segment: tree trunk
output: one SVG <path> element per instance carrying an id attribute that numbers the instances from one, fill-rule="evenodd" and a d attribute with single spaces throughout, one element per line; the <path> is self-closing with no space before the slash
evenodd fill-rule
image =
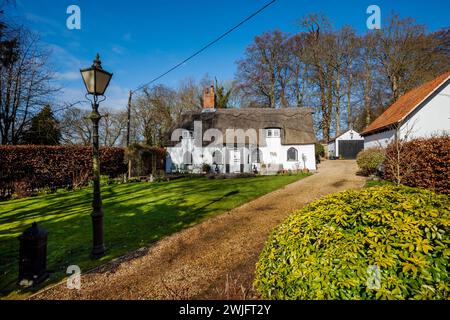
<path id="1" fill-rule="evenodd" d="M 353 128 L 353 120 L 351 104 L 351 98 L 352 80 L 352 75 L 350 72 L 348 80 L 347 95 L 347 128 Z"/>
<path id="2" fill-rule="evenodd" d="M 366 71 L 365 79 L 364 98 L 364 106 L 366 114 L 366 120 L 364 125 L 369 126 L 371 122 L 371 112 L 370 99 L 371 85 L 372 87 L 371 73 L 370 71 Z"/>
<path id="3" fill-rule="evenodd" d="M 336 82 L 336 101 L 335 112 L 336 132 L 336 136 L 338 136 L 340 134 L 341 130 L 340 123 L 341 119 L 340 106 L 340 76 L 338 72 Z"/>

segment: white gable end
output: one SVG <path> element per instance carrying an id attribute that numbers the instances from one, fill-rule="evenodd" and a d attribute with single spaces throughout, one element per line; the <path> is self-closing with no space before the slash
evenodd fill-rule
<path id="1" fill-rule="evenodd" d="M 420 138 L 427 138 L 435 135 L 450 134 L 450 82 L 443 89 L 439 91 L 421 106 L 417 108 L 406 118 L 401 128 L 402 137 L 409 132 L 409 139 Z"/>

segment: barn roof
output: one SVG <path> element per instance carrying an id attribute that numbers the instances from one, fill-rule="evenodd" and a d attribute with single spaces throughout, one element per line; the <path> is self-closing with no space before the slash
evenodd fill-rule
<path id="1" fill-rule="evenodd" d="M 227 129 L 241 129 L 245 131 L 249 129 L 255 129 L 258 133 L 260 129 L 275 128 L 281 128 L 281 143 L 284 145 L 292 145 L 311 144 L 316 142 L 316 138 L 313 127 L 313 121 L 312 116 L 313 110 L 309 108 L 284 108 L 280 109 L 258 108 L 244 108 L 240 109 L 235 108 L 231 109 L 218 109 L 213 112 L 187 112 L 182 115 L 180 123 L 173 127 L 171 131 L 179 128 L 181 129 L 194 130 L 194 121 L 202 121 L 203 134 L 207 129 L 216 129 L 222 132 L 224 136 L 225 143 L 231 143 L 225 139 Z M 260 146 L 265 146 L 265 135 L 258 137 Z"/>
<path id="2" fill-rule="evenodd" d="M 450 70 L 436 78 L 408 92 L 401 97 L 365 129 L 361 135 L 365 136 L 382 130 L 399 123 L 402 121 L 418 107 L 428 98 L 443 85 L 449 82 L 450 78 Z"/>

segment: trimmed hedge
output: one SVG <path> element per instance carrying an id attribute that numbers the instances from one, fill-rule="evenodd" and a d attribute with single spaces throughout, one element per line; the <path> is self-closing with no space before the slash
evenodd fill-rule
<path id="1" fill-rule="evenodd" d="M 4 198 L 14 193 L 25 196 L 31 191 L 45 188 L 74 187 L 86 185 L 91 178 L 92 168 L 92 148 L 79 146 L 0 146 L 0 197 Z M 119 176 L 127 171 L 127 167 L 124 160 L 124 150 L 120 148 L 101 148 L 100 152 L 101 170 L 101 175 L 107 175 L 113 178 Z"/>
<path id="2" fill-rule="evenodd" d="M 404 152 L 400 153 L 401 159 L 399 164 L 400 169 L 401 183 L 408 186 L 429 189 L 439 193 L 450 195 L 450 136 L 444 136 L 442 137 L 435 137 L 428 139 L 421 139 L 405 142 L 402 148 Z M 396 149 L 394 143 L 387 148 L 387 159 L 395 159 L 385 161 L 385 173 L 384 178 L 391 181 L 396 181 Z"/>
<path id="3" fill-rule="evenodd" d="M 357 156 L 357 163 L 363 174 L 367 176 L 377 173 L 380 167 L 385 159 L 384 152 L 381 148 L 372 148 L 365 150 L 361 151 Z"/>
<path id="4" fill-rule="evenodd" d="M 450 299 L 450 271 L 448 267 L 450 255 L 450 198 L 445 195 L 439 195 L 430 191 L 402 186 L 386 186 L 365 189 L 361 191 L 348 191 L 328 196 L 313 203 L 294 214 L 273 232 L 264 249 L 257 265 L 255 285 L 264 298 L 274 299 Z M 375 266 L 379 268 L 380 281 L 376 287 L 369 286 L 373 283 L 369 276 L 369 271 Z"/>

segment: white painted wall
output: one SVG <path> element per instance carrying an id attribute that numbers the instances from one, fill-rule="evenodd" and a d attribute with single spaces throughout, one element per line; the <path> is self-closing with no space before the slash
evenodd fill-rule
<path id="1" fill-rule="evenodd" d="M 408 116 L 407 122 L 402 125 L 401 130 L 403 136 L 410 130 L 410 139 L 425 137 L 426 138 L 436 134 L 440 135 L 444 133 L 450 134 L 450 84 L 449 84 L 424 106 L 419 109 L 409 117 Z"/>
<path id="2" fill-rule="evenodd" d="M 332 156 L 339 157 L 339 141 L 348 140 L 364 140 L 364 137 L 363 137 L 357 132 L 352 129 L 346 132 L 333 141 L 328 144 L 328 148 L 329 156 Z"/>
<path id="3" fill-rule="evenodd" d="M 390 142 L 392 142 L 395 137 L 395 130 L 389 130 L 370 135 L 365 137 L 364 142 L 364 149 L 377 148 L 382 147 L 380 148 L 384 148 L 388 146 Z"/>
<path id="4" fill-rule="evenodd" d="M 408 117 L 402 125 L 400 129 L 401 138 L 404 139 L 405 135 L 409 132 L 409 140 L 416 138 L 428 138 L 434 135 L 450 134 L 450 85 L 448 85 L 442 90 L 427 103 L 419 108 Z M 395 137 L 395 130 L 391 130 L 374 134 L 365 137 L 365 149 L 376 147 L 386 147 Z"/>
<path id="5" fill-rule="evenodd" d="M 265 163 L 270 171 L 277 171 L 281 168 L 285 170 L 294 170 L 303 169 L 305 165 L 308 170 L 316 171 L 315 144 L 301 145 L 281 145 L 281 138 L 266 138 L 267 146 L 259 148 L 262 154 L 261 164 Z M 193 139 L 183 139 L 179 147 L 175 147 L 167 148 L 166 172 L 171 172 L 174 167 L 179 167 L 183 165 L 184 155 L 187 151 L 191 152 L 193 156 L 193 164 L 192 168 L 195 172 L 199 171 L 202 164 L 205 163 L 212 165 L 213 161 L 212 153 L 216 150 L 222 151 L 224 165 L 228 154 L 233 158 L 234 152 L 226 147 L 200 148 L 194 148 Z M 251 162 L 251 152 L 242 148 L 243 150 L 239 149 L 240 155 L 237 155 L 245 166 L 245 171 L 250 172 L 255 164 Z M 287 152 L 291 147 L 296 149 L 298 153 L 298 161 L 287 161 Z M 241 168 L 236 167 L 235 170 L 231 167 L 231 171 L 237 171 Z M 220 166 L 222 172 L 225 170 L 224 166 Z M 229 160 L 232 167 L 233 165 L 233 159 Z M 303 161 L 302 155 L 305 155 L 305 164 Z M 260 165 L 257 165 L 258 169 L 260 169 Z"/>

